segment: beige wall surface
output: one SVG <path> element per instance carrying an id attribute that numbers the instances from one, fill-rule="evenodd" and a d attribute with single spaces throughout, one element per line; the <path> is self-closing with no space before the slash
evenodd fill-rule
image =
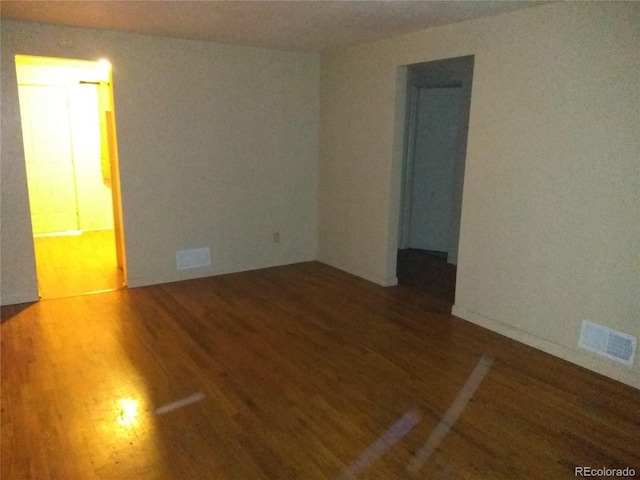
<path id="1" fill-rule="evenodd" d="M 1 62 L 1 302 L 7 304 L 37 300 L 37 289 L 16 81 L 15 54 L 21 54 L 91 60 L 107 59 L 112 63 L 129 283 L 130 287 L 310 260 L 316 258 L 319 95 L 319 57 L 314 55 L 146 36 L 1 20 L 2 57 Z M 211 248 L 212 267 L 177 271 L 175 251 L 202 247 Z M 273 233 L 280 232 L 280 243 L 273 243 Z"/>
<path id="2" fill-rule="evenodd" d="M 474 54 L 475 62 L 463 198 L 455 315 L 640 388 L 640 352 L 632 368 L 624 367 L 577 348 L 581 319 L 591 320 L 640 338 L 640 61 L 640 6 L 636 3 L 593 3 L 553 4 L 429 30 L 328 53 L 322 57 L 319 204 L 319 260 L 382 284 L 394 284 L 401 182 L 405 65 Z"/>

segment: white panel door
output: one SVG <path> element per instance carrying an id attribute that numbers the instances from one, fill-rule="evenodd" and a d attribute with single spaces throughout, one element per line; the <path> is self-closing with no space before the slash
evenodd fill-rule
<path id="1" fill-rule="evenodd" d="M 409 244 L 410 248 L 447 252 L 450 244 L 454 170 L 455 166 L 461 92 L 459 86 L 449 88 L 420 88 L 418 94 L 418 102 L 411 196 L 410 239 Z"/>
<path id="2" fill-rule="evenodd" d="M 113 218 L 112 195 L 110 182 L 103 178 L 101 159 L 100 115 L 97 84 L 79 84 L 69 87 L 69 107 L 72 136 L 72 142 L 78 209 L 78 217 L 79 229 L 83 231 L 102 230 L 110 230 L 114 228 Z"/>
<path id="3" fill-rule="evenodd" d="M 66 87 L 50 86 L 19 86 L 19 96 L 32 222 L 34 234 L 60 232 L 78 229 L 77 207 L 72 153 L 67 91 Z"/>

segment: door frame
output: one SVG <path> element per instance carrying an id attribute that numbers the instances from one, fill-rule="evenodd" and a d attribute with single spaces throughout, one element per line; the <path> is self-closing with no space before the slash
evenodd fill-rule
<path id="1" fill-rule="evenodd" d="M 117 143 L 117 132 L 115 120 L 115 113 L 113 109 L 105 111 L 106 119 L 108 148 L 111 168 L 112 190 L 112 198 L 114 229 L 116 248 L 117 266 L 122 270 L 124 287 L 127 285 L 127 274 L 124 224 L 122 210 L 121 188 L 119 162 Z M 112 84 L 110 80 L 110 89 Z"/>
<path id="2" fill-rule="evenodd" d="M 108 82 L 108 90 L 109 106 L 105 112 L 106 117 L 108 150 L 112 185 L 111 192 L 111 201 L 113 213 L 114 229 L 116 248 L 117 268 L 122 271 L 123 288 L 128 285 L 128 276 L 126 258 L 125 236 L 121 192 L 121 184 L 117 140 L 117 134 L 115 118 L 115 101 L 113 89 L 113 71 L 109 63 Z M 16 73 L 19 62 L 29 58 L 36 64 L 53 64 L 70 67 L 75 63 L 79 65 L 94 64 L 107 61 L 93 59 L 89 60 L 84 59 L 41 56 L 29 54 L 15 56 L 15 63 Z M 34 263 L 34 276 L 37 280 L 38 275 L 36 264 Z M 20 82 L 16 77 L 16 87 Z M 18 125 L 21 133 L 22 133 L 22 126 Z M 31 224 L 30 215 L 27 221 Z M 18 100 L 18 108 L 20 108 L 19 99 Z M 31 239 L 33 243 L 33 233 Z"/>
<path id="3" fill-rule="evenodd" d="M 462 207 L 462 201 L 471 99 L 474 64 L 475 59 L 472 55 L 406 65 L 399 68 L 397 94 L 399 100 L 396 104 L 397 122 L 402 122 L 399 126 L 402 142 L 401 152 L 399 156 L 401 175 L 399 185 L 400 190 L 396 242 L 391 243 L 390 258 L 397 256 L 397 249 L 408 248 L 411 213 L 411 201 L 413 166 L 417 124 L 418 92 L 420 88 L 440 88 L 461 87 L 462 91 L 461 107 L 462 111 L 460 122 L 464 128 L 459 133 L 458 150 L 456 156 L 453 193 L 455 209 L 451 219 L 452 223 L 452 231 L 458 231 L 455 240 L 451 246 L 452 250 L 449 254 L 453 263 L 457 263 Z M 397 275 L 397 262 L 392 262 L 393 273 Z"/>
<path id="4" fill-rule="evenodd" d="M 404 249 L 409 248 L 409 244 L 411 225 L 411 200 L 413 193 L 413 179 L 415 160 L 415 145 L 417 132 L 418 100 L 419 87 L 413 84 L 408 81 L 407 86 L 406 127 L 405 146 L 403 158 L 401 207 L 399 240 L 398 249 Z"/>

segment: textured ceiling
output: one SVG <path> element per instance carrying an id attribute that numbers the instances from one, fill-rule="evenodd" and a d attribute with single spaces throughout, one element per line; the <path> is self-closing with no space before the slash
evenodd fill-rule
<path id="1" fill-rule="evenodd" d="M 317 52 L 380 39 L 427 28 L 510 11 L 533 6 L 543 2 L 513 1 L 325 1 L 188 1 L 184 0 L 164 1 L 1 1 L 0 12 L 1 17 L 37 22 L 165 36 L 280 49 Z"/>

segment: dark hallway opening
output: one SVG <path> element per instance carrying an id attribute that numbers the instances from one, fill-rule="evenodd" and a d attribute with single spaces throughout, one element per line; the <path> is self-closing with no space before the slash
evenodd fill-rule
<path id="1" fill-rule="evenodd" d="M 409 286 L 421 290 L 450 307 L 454 305 L 456 277 L 456 266 L 447 262 L 447 253 L 409 248 L 398 251 L 397 266 L 398 284 Z"/>

